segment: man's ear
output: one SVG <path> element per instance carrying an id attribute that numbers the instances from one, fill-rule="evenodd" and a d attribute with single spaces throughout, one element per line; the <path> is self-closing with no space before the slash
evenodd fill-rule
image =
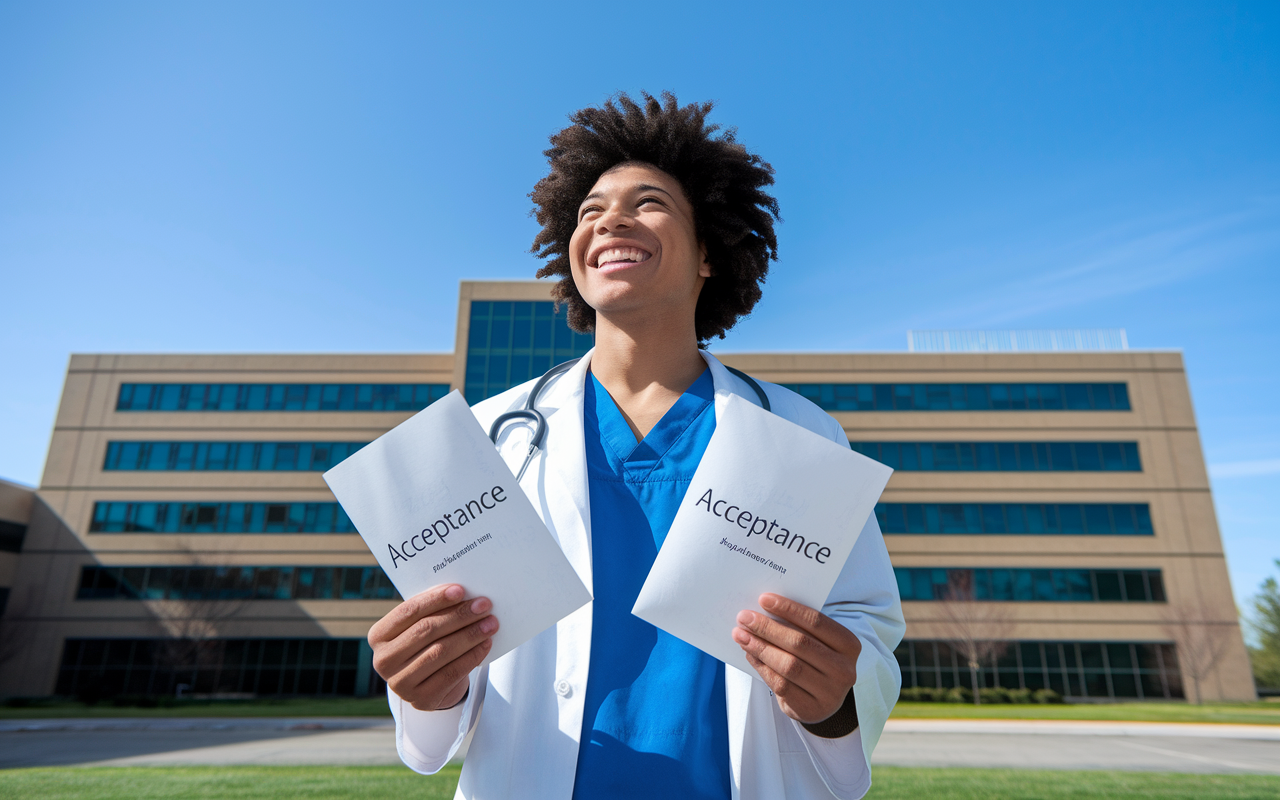
<path id="1" fill-rule="evenodd" d="M 701 260 L 698 270 L 698 275 L 705 278 L 713 276 L 711 266 L 708 260 L 707 249 L 704 243 L 699 243 L 699 249 Z"/>

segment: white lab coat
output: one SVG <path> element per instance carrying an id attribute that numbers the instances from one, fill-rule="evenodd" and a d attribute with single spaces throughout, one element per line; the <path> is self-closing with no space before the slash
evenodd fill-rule
<path id="1" fill-rule="evenodd" d="M 588 673 L 593 608 L 588 604 L 520 647 L 471 674 L 468 699 L 452 710 L 421 712 L 389 692 L 399 755 L 411 769 L 426 774 L 440 770 L 473 732 L 456 797 L 471 800 L 569 800 L 573 790 Z M 862 643 L 854 692 L 860 728 L 840 739 L 817 738 L 781 712 L 766 683 L 734 668 L 726 668 L 726 693 L 733 800 L 781 800 L 785 798 L 861 798 L 870 787 L 869 758 L 900 690 L 900 673 L 893 651 L 906 631 L 896 581 L 875 516 L 870 516 L 822 611 L 853 631 Z M 520 484 L 588 589 L 592 586 L 590 518 L 583 426 L 583 395 L 590 354 L 544 389 L 537 404 L 548 424 L 544 447 L 533 460 Z M 810 402 L 782 387 L 763 383 L 774 413 L 845 445 L 848 441 L 839 423 Z M 704 351 L 713 376 L 718 416 L 731 392 L 758 403 L 754 390 Z M 473 411 L 486 430 L 497 414 L 523 407 L 532 381 L 478 404 Z M 505 460 L 516 469 L 525 456 L 530 426 L 511 423 L 498 439 Z"/>

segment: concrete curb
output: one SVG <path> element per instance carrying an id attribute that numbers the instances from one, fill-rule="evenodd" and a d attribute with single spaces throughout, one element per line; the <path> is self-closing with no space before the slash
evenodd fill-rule
<path id="1" fill-rule="evenodd" d="M 1280 726 L 1206 723 L 1176 723 L 1108 721 L 1039 720 L 899 719 L 891 719 L 886 722 L 885 731 L 895 733 L 930 733 L 1048 735 L 1178 737 L 1280 741 Z"/>

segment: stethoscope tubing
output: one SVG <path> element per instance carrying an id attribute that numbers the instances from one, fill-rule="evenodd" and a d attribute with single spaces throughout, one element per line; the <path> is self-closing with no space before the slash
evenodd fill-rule
<path id="1" fill-rule="evenodd" d="M 547 431 L 547 422 L 545 416 L 535 407 L 541 392 L 549 381 L 572 368 L 581 359 L 573 359 L 554 366 L 540 377 L 530 392 L 523 409 L 516 409 L 499 415 L 492 423 L 489 432 L 489 437 L 495 444 L 503 426 L 509 422 L 522 419 L 529 421 L 533 427 L 533 432 L 524 461 L 516 477 L 519 482 L 535 454 L 540 449 Z M 734 368 L 725 366 L 730 372 L 750 385 L 757 395 L 764 411 L 772 411 L 768 397 L 759 383 L 745 373 Z"/>

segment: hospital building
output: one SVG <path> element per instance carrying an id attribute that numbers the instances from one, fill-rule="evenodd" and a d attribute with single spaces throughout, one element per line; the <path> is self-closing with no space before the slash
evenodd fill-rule
<path id="1" fill-rule="evenodd" d="M 570 331 L 542 282 L 462 282 L 454 352 L 425 354 L 78 354 L 71 356 L 40 486 L 0 485 L 0 697 L 156 695 L 368 695 L 382 691 L 364 635 L 398 601 L 394 589 L 321 479 L 322 472 L 453 389 L 473 404 L 587 351 L 593 338 Z M 1005 643 L 981 674 L 985 686 L 1053 690 L 1073 701 L 1192 698 L 1196 682 L 1205 700 L 1253 700 L 1255 691 L 1237 617 L 1186 373 L 1179 351 L 1132 351 L 1119 331 L 914 332 L 905 351 L 877 353 L 718 353 L 726 364 L 801 393 L 840 421 L 852 448 L 896 470 L 875 510 L 894 566 L 907 622 L 906 638 L 897 651 L 905 687 L 969 686 L 969 669 L 956 651 L 955 590 L 962 586 Z M 1178 636 L 1190 628 L 1220 651 L 1206 668 L 1201 647 Z"/>

